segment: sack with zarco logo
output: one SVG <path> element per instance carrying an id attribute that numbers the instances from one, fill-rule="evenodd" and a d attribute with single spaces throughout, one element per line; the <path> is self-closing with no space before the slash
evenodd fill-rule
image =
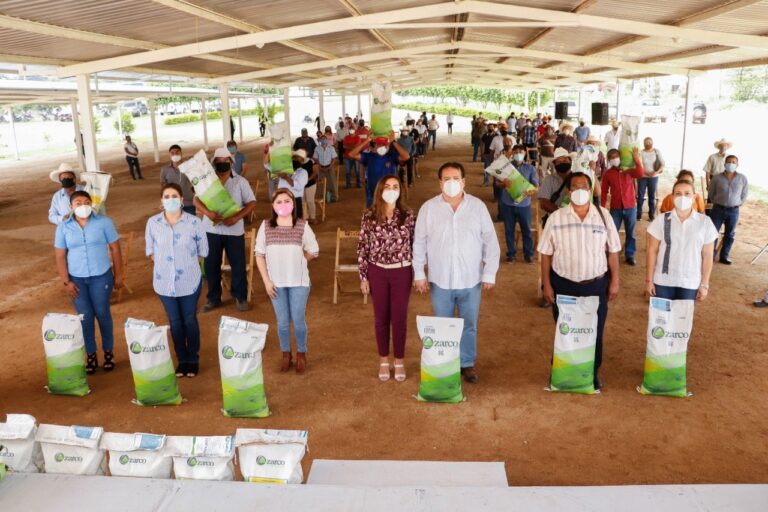
<path id="1" fill-rule="evenodd" d="M 38 429 L 35 439 L 40 443 L 45 463 L 45 472 L 50 473 L 83 475 L 105 475 L 106 459 L 104 450 L 99 446 L 103 431 L 102 427 L 68 426 L 41 424 Z"/>
<path id="2" fill-rule="evenodd" d="M 233 463 L 234 451 L 234 438 L 230 436 L 167 436 L 166 449 L 168 454 L 173 457 L 173 466 L 176 479 L 230 481 L 234 480 L 234 467 Z"/>
<path id="3" fill-rule="evenodd" d="M 245 481 L 249 482 L 291 484 L 299 484 L 303 482 L 303 474 L 301 462 L 307 450 L 308 432 L 291 430 L 271 430 L 237 429 L 235 437 L 235 444 L 238 448 L 240 469 Z"/>
<path id="4" fill-rule="evenodd" d="M 550 384 L 549 389 L 553 391 L 591 394 L 595 393 L 594 382 L 594 374 L 597 322 L 597 311 L 599 304 L 599 297 L 577 297 L 561 295 L 557 295 L 556 300 L 558 311 L 558 316 Z"/>
<path id="5" fill-rule="evenodd" d="M 455 403 L 462 402 L 464 398 L 461 388 L 460 343 L 463 330 L 463 318 L 449 318 L 417 316 L 417 329 L 422 342 L 420 384 L 417 399 L 421 401 Z"/>
<path id="6" fill-rule="evenodd" d="M 391 84 L 387 83 L 374 82 L 371 87 L 372 94 L 371 117 L 371 129 L 373 137 L 380 136 L 389 136 L 392 129 L 391 117 L 392 113 L 391 94 Z"/>
<path id="7" fill-rule="evenodd" d="M 262 351 L 265 344 L 268 326 L 240 320 L 222 315 L 219 327 L 218 347 L 223 397 L 223 415 L 230 417 L 246 417 L 265 418 L 270 414 L 265 393 L 262 363 Z"/>
<path id="8" fill-rule="evenodd" d="M 640 394 L 659 395 L 681 397 L 689 396 L 686 380 L 686 367 L 687 347 L 692 328 L 694 308 L 694 300 L 669 300 L 652 297 L 649 304 L 649 314 L 647 332 L 647 342 L 643 382 L 639 389 Z"/>
<path id="9" fill-rule="evenodd" d="M 195 189 L 195 193 L 208 210 L 218 213 L 224 218 L 230 217 L 239 211 L 240 207 L 236 204 L 217 176 L 213 167 L 207 158 L 205 151 L 201 149 L 191 158 L 180 164 L 179 169 L 189 180 Z"/>
<path id="10" fill-rule="evenodd" d="M 109 452 L 109 469 L 112 476 L 140 477 L 151 478 L 170 478 L 173 460 L 166 454 L 165 449 L 166 436 L 143 433 L 104 433 L 100 445 Z"/>
<path id="11" fill-rule="evenodd" d="M 46 366 L 48 378 L 47 390 L 52 394 L 84 396 L 91 392 L 86 381 L 85 360 L 85 352 L 81 321 L 83 315 L 76 315 L 49 313 L 43 318 L 42 329 L 43 344 L 46 356 Z"/>
<path id="12" fill-rule="evenodd" d="M 144 321 L 128 318 L 125 323 L 125 336 L 128 347 L 129 357 L 135 386 L 136 396 L 134 403 L 141 405 L 179 405 L 182 401 L 170 353 L 166 326 L 157 327 L 153 322 Z"/>
<path id="13" fill-rule="evenodd" d="M 5 464 L 10 471 L 39 473 L 43 467 L 43 461 L 40 446 L 35 440 L 37 428 L 35 417 L 24 414 L 8 414 L 5 423 L 0 423 L 0 465 Z"/>

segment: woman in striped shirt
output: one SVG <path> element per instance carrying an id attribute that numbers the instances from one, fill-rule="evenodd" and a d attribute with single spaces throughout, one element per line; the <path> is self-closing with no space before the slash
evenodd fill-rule
<path id="1" fill-rule="evenodd" d="M 293 322 L 297 348 L 296 373 L 303 373 L 306 368 L 307 330 L 305 315 L 310 286 L 307 263 L 318 256 L 319 248 L 315 235 L 306 221 L 298 218 L 293 193 L 285 188 L 279 188 L 272 196 L 272 217 L 260 225 L 255 244 L 256 262 L 267 293 L 272 302 L 277 320 L 280 345 L 283 356 L 281 367 L 282 372 L 288 371 L 293 364 L 290 340 L 290 326 Z"/>

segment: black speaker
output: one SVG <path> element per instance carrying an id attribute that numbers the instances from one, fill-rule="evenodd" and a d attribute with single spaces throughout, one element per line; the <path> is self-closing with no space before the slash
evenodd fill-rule
<path id="1" fill-rule="evenodd" d="M 592 125 L 609 125 L 609 103 L 592 103 L 591 112 L 592 110 Z"/>
<path id="2" fill-rule="evenodd" d="M 567 119 L 568 115 L 568 102 L 555 102 L 555 119 L 562 120 Z"/>

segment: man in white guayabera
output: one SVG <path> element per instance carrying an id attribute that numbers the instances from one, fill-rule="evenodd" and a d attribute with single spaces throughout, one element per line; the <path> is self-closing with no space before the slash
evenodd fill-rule
<path id="1" fill-rule="evenodd" d="M 431 300 L 435 317 L 453 317 L 455 308 L 464 322 L 461 340 L 461 372 L 467 382 L 475 383 L 479 380 L 474 368 L 477 349 L 477 324 L 482 290 L 489 290 L 493 288 L 499 264 L 500 248 L 492 219 L 483 201 L 465 192 L 465 170 L 461 163 L 449 162 L 439 167 L 438 176 L 442 193 L 424 203 L 418 212 L 413 248 L 414 286 L 420 294 L 431 290 Z M 425 272 L 425 264 L 429 270 L 429 277 Z"/>

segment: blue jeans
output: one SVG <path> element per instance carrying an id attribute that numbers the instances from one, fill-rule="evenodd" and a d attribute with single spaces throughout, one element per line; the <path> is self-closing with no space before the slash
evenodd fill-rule
<path id="1" fill-rule="evenodd" d="M 95 338 L 95 320 L 98 320 L 103 352 L 111 352 L 114 346 L 113 323 L 110 307 L 110 300 L 114 283 L 114 273 L 110 270 L 101 275 L 83 278 L 69 275 L 70 281 L 74 283 L 79 290 L 78 297 L 72 301 L 77 312 L 83 316 L 82 326 L 86 352 L 92 354 L 98 352 Z"/>
<path id="2" fill-rule="evenodd" d="M 177 297 L 159 296 L 169 320 L 171 335 L 178 363 L 183 364 L 199 364 L 200 330 L 196 314 L 198 301 L 202 287 L 202 282 L 191 295 Z"/>
<path id="3" fill-rule="evenodd" d="M 481 143 L 481 139 L 472 139 L 473 151 L 473 156 L 472 160 L 473 162 L 477 161 L 477 158 Z"/>
<path id="4" fill-rule="evenodd" d="M 489 154 L 484 154 L 482 155 L 483 165 L 484 169 L 488 167 L 489 167 L 492 162 L 492 154 L 488 153 Z M 489 174 L 483 171 L 483 185 L 487 184 L 489 180 Z"/>
<path id="5" fill-rule="evenodd" d="M 623 221 L 625 229 L 625 258 L 633 258 L 636 250 L 635 231 L 635 227 L 637 218 L 636 216 L 637 208 L 634 207 L 621 210 L 617 209 L 611 209 L 610 213 L 617 230 L 619 230 Z"/>
<path id="6" fill-rule="evenodd" d="M 515 225 L 519 222 L 523 243 L 523 251 L 525 258 L 532 258 L 534 253 L 533 246 L 533 240 L 531 234 L 531 206 L 518 206 L 508 205 L 500 200 L 499 205 L 501 214 L 504 224 L 505 237 L 507 246 L 507 257 L 512 258 L 516 257 L 515 230 Z"/>
<path id="7" fill-rule="evenodd" d="M 130 175 L 135 181 L 137 175 L 141 179 L 142 177 L 140 166 L 139 159 L 135 157 L 126 156 L 126 160 L 129 166 L 129 171 Z"/>
<path id="8" fill-rule="evenodd" d="M 463 330 L 460 343 L 461 368 L 473 367 L 476 359 L 477 345 L 477 324 L 481 295 L 481 284 L 465 289 L 443 289 L 431 282 L 431 301 L 435 316 L 448 318 L 453 317 L 456 307 L 458 307 L 458 316 L 464 320 Z"/>
<path id="9" fill-rule="evenodd" d="M 271 299 L 277 320 L 279 341 L 282 352 L 291 352 L 290 335 L 290 326 L 293 322 L 295 338 L 298 352 L 303 353 L 307 352 L 307 327 L 305 313 L 310 287 L 283 287 L 277 288 L 277 298 Z"/>
<path id="10" fill-rule="evenodd" d="M 360 187 L 361 184 L 360 179 L 360 162 L 351 158 L 347 158 L 344 162 L 345 166 L 346 186 L 348 189 L 351 185 L 351 175 L 352 167 L 354 167 L 355 176 L 356 180 L 356 186 Z"/>
<path id="11" fill-rule="evenodd" d="M 209 247 L 209 254 L 204 260 L 204 269 L 208 284 L 207 301 L 214 304 L 221 303 L 222 290 L 221 285 L 221 269 L 224 251 L 226 251 L 231 270 L 231 294 L 236 300 L 245 301 L 247 297 L 247 288 L 249 284 L 247 280 L 246 268 L 245 245 L 244 235 L 235 236 L 206 233 Z"/>
<path id="12" fill-rule="evenodd" d="M 436 130 L 428 130 L 428 136 L 431 141 L 431 144 L 432 150 L 435 150 L 436 138 Z"/>
<path id="13" fill-rule="evenodd" d="M 648 205 L 649 219 L 653 219 L 655 215 L 657 185 L 658 185 L 659 178 L 657 177 L 641 178 L 637 180 L 638 187 L 637 192 L 637 215 L 638 221 L 642 214 L 643 204 L 645 199 L 646 189 L 648 194 Z"/>
<path id="14" fill-rule="evenodd" d="M 697 295 L 698 290 L 678 287 L 672 287 L 659 285 L 654 283 L 656 295 L 655 296 L 659 298 L 671 300 L 695 300 Z"/>
<path id="15" fill-rule="evenodd" d="M 714 205 L 710 214 L 710 218 L 719 234 L 721 226 L 725 223 L 725 231 L 719 257 L 723 260 L 727 259 L 735 239 L 735 231 L 739 216 L 739 207 L 733 207 L 729 208 L 719 205 Z M 717 243 L 716 241 L 714 253 L 717 257 Z"/>

